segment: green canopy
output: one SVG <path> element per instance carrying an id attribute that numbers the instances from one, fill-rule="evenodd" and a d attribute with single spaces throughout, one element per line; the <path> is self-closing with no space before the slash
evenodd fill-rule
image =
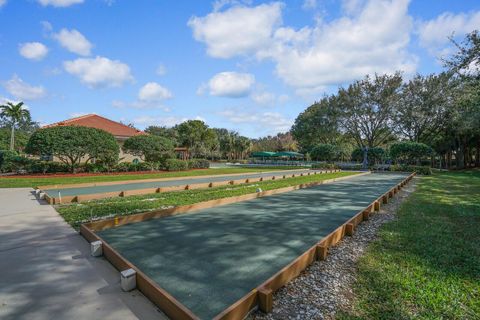
<path id="1" fill-rule="evenodd" d="M 286 151 L 282 151 L 284 152 L 279 152 L 275 153 L 275 157 L 281 157 L 298 158 L 303 158 L 304 156 L 303 154 L 296 152 Z"/>
<path id="2" fill-rule="evenodd" d="M 269 152 L 263 151 L 261 152 L 253 152 L 251 155 L 251 157 L 275 157 L 276 155 L 276 153 L 274 152 Z"/>

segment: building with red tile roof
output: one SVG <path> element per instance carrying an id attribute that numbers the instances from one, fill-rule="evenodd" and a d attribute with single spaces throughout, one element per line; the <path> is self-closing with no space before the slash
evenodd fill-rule
<path id="1" fill-rule="evenodd" d="M 138 135 L 147 134 L 142 131 L 112 120 L 106 118 L 95 114 L 86 114 L 88 115 L 81 116 L 47 125 L 42 128 L 61 126 L 81 126 L 95 128 L 103 130 L 110 133 L 115 136 L 116 140 L 125 140 L 130 137 Z"/>

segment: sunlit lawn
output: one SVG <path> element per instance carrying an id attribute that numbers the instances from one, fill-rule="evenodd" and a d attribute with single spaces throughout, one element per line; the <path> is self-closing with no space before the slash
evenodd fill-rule
<path id="1" fill-rule="evenodd" d="M 437 174 L 419 179 L 417 189 L 399 210 L 398 219 L 384 226 L 381 231 L 379 239 L 370 246 L 365 256 L 361 258 L 359 265 L 359 276 L 354 291 L 357 298 L 354 308 L 337 318 L 345 319 L 480 319 L 480 171 L 469 171 Z"/>

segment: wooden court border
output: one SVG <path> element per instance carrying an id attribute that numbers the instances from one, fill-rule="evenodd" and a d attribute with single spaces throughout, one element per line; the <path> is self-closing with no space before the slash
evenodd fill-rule
<path id="1" fill-rule="evenodd" d="M 52 205 L 64 203 L 77 203 L 94 200 L 117 197 L 123 197 L 137 195 L 141 195 L 197 189 L 202 189 L 228 185 L 234 185 L 265 181 L 270 180 L 294 178 L 295 177 L 316 174 L 321 174 L 341 172 L 342 171 L 337 169 L 335 170 L 312 171 L 308 170 L 299 174 L 285 174 L 256 178 L 248 178 L 215 182 L 211 182 L 173 186 L 128 190 L 81 195 L 54 197 L 50 196 L 45 191 L 45 200 Z M 191 177 L 190 179 L 230 176 L 231 175 L 218 175 L 214 176 L 201 176 Z M 153 182 L 158 182 L 175 180 L 179 177 L 166 180 L 153 180 Z M 136 180 L 137 183 L 152 182 L 150 179 L 148 180 Z M 116 182 L 115 185 L 117 184 L 132 183 L 130 182 L 124 182 L 120 183 Z M 49 188 L 41 187 L 39 187 L 41 191 Z M 251 173 L 251 175 L 258 174 L 260 173 Z M 234 175 L 245 175 L 244 173 Z M 268 173 L 275 173 L 275 171 L 271 172 L 265 172 Z M 95 187 L 99 185 L 91 185 Z M 56 190 L 54 188 L 50 190 Z M 266 174 L 262 172 L 261 174 Z"/>
<path id="2" fill-rule="evenodd" d="M 253 310 L 258 307 L 265 312 L 271 312 L 273 305 L 273 293 L 296 277 L 316 260 L 324 260 L 328 253 L 328 248 L 338 243 L 347 234 L 352 235 L 357 225 L 368 218 L 371 213 L 380 209 L 380 202 L 386 203 L 404 186 L 414 177 L 414 172 L 399 183 L 380 196 L 369 205 L 325 237 L 274 275 L 216 316 L 214 320 L 242 320 Z M 277 190 L 270 190 L 262 193 L 209 201 L 192 205 L 127 216 L 116 217 L 109 219 L 82 224 L 79 231 L 87 241 L 102 241 L 104 257 L 115 267 L 121 271 L 132 267 L 136 272 L 137 288 L 169 317 L 173 319 L 188 320 L 199 320 L 195 314 L 156 283 L 114 249 L 94 232 L 125 224 L 138 222 L 160 217 L 168 216 L 211 207 L 257 198 L 287 191 L 270 193 Z M 360 174 L 334 179 L 329 179 L 315 185 L 341 180 L 371 173 L 367 172 Z M 284 188 L 289 191 L 313 186 L 311 183 L 306 185 Z"/>

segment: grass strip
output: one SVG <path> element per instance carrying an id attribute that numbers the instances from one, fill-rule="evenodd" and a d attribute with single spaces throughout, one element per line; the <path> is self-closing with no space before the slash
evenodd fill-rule
<path id="1" fill-rule="evenodd" d="M 419 179 L 416 190 L 399 209 L 398 218 L 382 227 L 378 240 L 371 244 L 367 252 L 359 261 L 357 282 L 354 287 L 355 299 L 354 307 L 336 318 L 341 319 L 480 319 L 480 171 L 467 171 L 437 174 Z"/>
<path id="2" fill-rule="evenodd" d="M 100 182 L 107 182 L 116 181 L 149 179 L 160 178 L 183 177 L 196 176 L 215 175 L 259 172 L 289 170 L 302 168 L 296 167 L 263 167 L 261 168 L 229 168 L 207 169 L 203 169 L 187 171 L 169 172 L 163 172 L 136 174 L 128 174 L 89 176 L 67 177 L 47 177 L 49 176 L 35 178 L 25 177 L 0 177 L 0 188 L 10 188 L 31 187 L 33 188 L 40 185 L 56 185 L 81 183 Z"/>
<path id="3" fill-rule="evenodd" d="M 69 224 L 78 229 L 81 223 L 92 220 L 117 215 L 126 215 L 176 206 L 185 205 L 223 198 L 243 195 L 256 192 L 257 188 L 261 188 L 263 191 L 282 188 L 296 185 L 352 175 L 357 174 L 353 172 L 339 172 L 332 173 L 283 179 L 271 180 L 246 184 L 215 187 L 207 189 L 200 189 L 161 193 L 127 197 L 121 198 L 117 197 L 98 200 L 94 200 L 78 204 L 74 203 L 70 204 L 65 204 L 56 206 L 57 210 L 60 214 Z"/>

